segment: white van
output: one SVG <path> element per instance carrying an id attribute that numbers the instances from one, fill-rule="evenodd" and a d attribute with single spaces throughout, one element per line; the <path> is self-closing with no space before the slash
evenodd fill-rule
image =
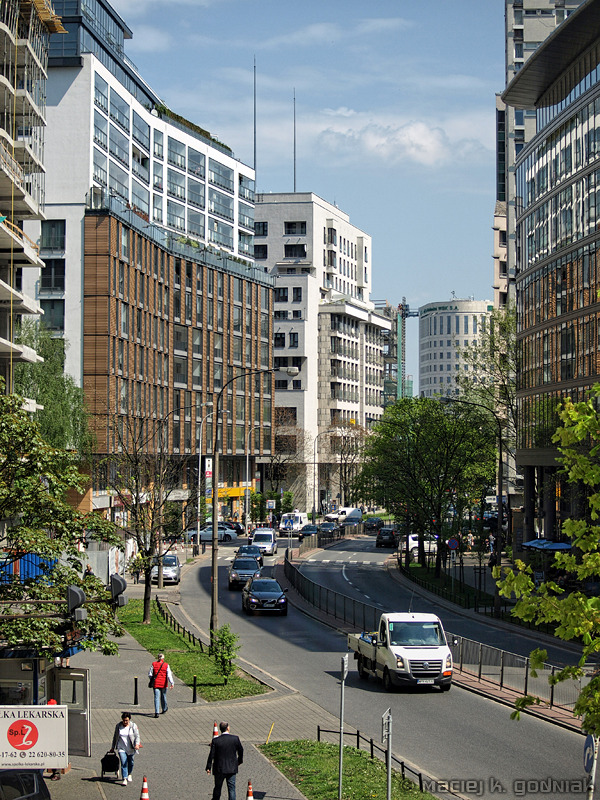
<path id="1" fill-rule="evenodd" d="M 286 513 L 282 515 L 279 526 L 279 533 L 284 535 L 290 533 L 288 532 L 296 533 L 305 525 L 309 523 L 308 515 L 306 513 L 295 510 L 294 512 Z"/>
<path id="2" fill-rule="evenodd" d="M 325 515 L 325 520 L 335 521 L 339 525 L 346 523 L 358 523 L 362 522 L 362 513 L 359 508 L 345 507 L 341 507 L 336 511 L 331 512 Z"/>

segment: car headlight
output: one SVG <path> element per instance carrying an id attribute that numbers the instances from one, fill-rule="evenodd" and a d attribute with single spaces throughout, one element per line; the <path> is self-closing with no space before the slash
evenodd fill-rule
<path id="1" fill-rule="evenodd" d="M 253 577 L 258 578 L 256 577 L 260 577 L 260 571 L 258 571 L 253 574 Z"/>
<path id="2" fill-rule="evenodd" d="M 399 669 L 404 670 L 405 668 L 403 659 L 401 656 L 397 656 L 396 658 L 397 662 L 397 669 Z"/>
<path id="3" fill-rule="evenodd" d="M 232 572 L 230 577 L 234 579 L 238 579 L 239 577 L 238 573 L 236 572 Z"/>
<path id="4" fill-rule="evenodd" d="M 250 595 L 249 600 L 251 603 L 255 603 L 259 601 L 256 600 L 258 599 L 253 596 L 251 596 Z"/>
<path id="5" fill-rule="evenodd" d="M 287 599 L 284 597 L 280 597 L 278 600 L 278 602 L 283 604 L 283 603 L 287 602 Z"/>
<path id="6" fill-rule="evenodd" d="M 451 654 L 448 654 L 447 658 L 446 656 L 445 669 L 447 669 L 447 670 L 452 668 L 452 658 Z"/>

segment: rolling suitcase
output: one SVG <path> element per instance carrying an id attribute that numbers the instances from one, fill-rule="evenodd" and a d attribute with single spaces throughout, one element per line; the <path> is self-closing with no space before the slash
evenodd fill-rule
<path id="1" fill-rule="evenodd" d="M 120 764 L 120 760 L 118 755 L 114 752 L 109 751 L 101 758 L 101 776 L 103 779 L 106 773 L 113 773 L 118 779 Z"/>

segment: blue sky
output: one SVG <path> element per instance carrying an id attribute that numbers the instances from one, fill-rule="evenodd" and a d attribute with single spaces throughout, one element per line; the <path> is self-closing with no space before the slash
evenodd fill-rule
<path id="1" fill-rule="evenodd" d="M 204 127 L 234 149 L 237 159 L 253 164 L 253 60 L 257 68 L 257 191 L 293 191 L 293 94 L 296 90 L 297 191 L 312 191 L 346 211 L 353 223 L 373 236 L 373 299 L 399 303 L 404 295 L 412 310 L 425 303 L 457 297 L 492 298 L 492 221 L 495 196 L 495 94 L 504 88 L 504 0 L 304 0 L 301 4 L 285 0 L 113 0 L 113 5 L 134 33 L 125 50 L 150 85 L 172 109 Z M 417 321 L 409 321 L 407 369 L 417 378 Z"/>

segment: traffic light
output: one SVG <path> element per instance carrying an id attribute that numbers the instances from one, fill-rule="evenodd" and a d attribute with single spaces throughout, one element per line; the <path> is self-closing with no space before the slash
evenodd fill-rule
<path id="1" fill-rule="evenodd" d="M 86 596 L 84 592 L 80 587 L 73 585 L 69 585 L 67 588 L 67 603 L 68 611 L 75 621 L 82 621 L 87 619 L 87 610 L 81 607 L 86 601 Z"/>
<path id="2" fill-rule="evenodd" d="M 128 584 L 124 578 L 116 573 L 113 573 L 110 577 L 110 590 L 113 604 L 119 607 L 124 606 L 127 602 L 128 598 L 124 594 Z"/>

